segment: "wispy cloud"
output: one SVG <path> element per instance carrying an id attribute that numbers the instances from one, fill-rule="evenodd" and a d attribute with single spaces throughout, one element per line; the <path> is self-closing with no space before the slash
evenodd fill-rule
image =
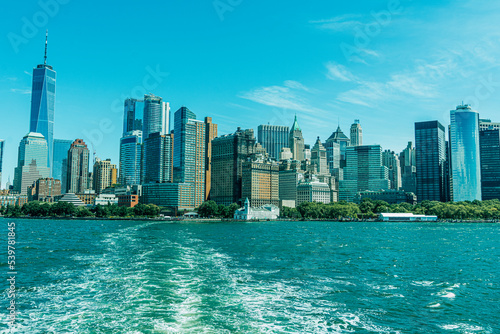
<path id="1" fill-rule="evenodd" d="M 327 77 L 332 80 L 338 80 L 348 82 L 353 81 L 357 81 L 358 79 L 344 66 L 333 62 L 329 62 L 326 66 L 327 70 L 328 70 Z"/>
<path id="2" fill-rule="evenodd" d="M 318 108 L 312 106 L 305 95 L 309 92 L 308 88 L 299 82 L 288 80 L 281 86 L 276 85 L 274 86 L 263 87 L 257 88 L 251 91 L 240 94 L 239 97 L 259 103 L 268 106 L 292 110 L 312 113 L 321 112 Z"/>
<path id="3" fill-rule="evenodd" d="M 10 91 L 14 93 L 23 94 L 30 94 L 31 92 L 31 90 L 29 89 L 25 89 L 11 88 Z"/>
<path id="4" fill-rule="evenodd" d="M 351 30 L 358 26 L 364 25 L 359 19 L 363 16 L 356 14 L 345 14 L 347 15 L 342 15 L 334 17 L 329 19 L 310 21 L 310 23 L 316 26 L 317 28 L 327 30 L 342 31 Z"/>

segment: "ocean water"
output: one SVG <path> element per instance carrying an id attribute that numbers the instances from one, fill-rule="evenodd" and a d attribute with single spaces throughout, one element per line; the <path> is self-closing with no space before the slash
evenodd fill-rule
<path id="1" fill-rule="evenodd" d="M 16 282 L 17 324 L 14 333 L 346 333 L 500 333 L 500 224 L 285 222 L 241 223 L 171 223 L 151 221 L 112 221 L 14 220 L 0 219 L 1 227 L 0 266 L 7 278 L 7 222 L 16 223 Z M 7 333 L 8 283 L 5 279 L 2 288 L 0 333 Z"/>

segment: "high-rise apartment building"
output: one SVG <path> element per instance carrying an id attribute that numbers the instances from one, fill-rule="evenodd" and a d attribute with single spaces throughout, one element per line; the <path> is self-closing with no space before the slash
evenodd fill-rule
<path id="1" fill-rule="evenodd" d="M 212 140 L 217 137 L 217 124 L 212 123 L 212 117 L 205 117 L 204 124 L 205 122 L 205 200 L 208 200 L 210 196 L 211 186 L 212 154 Z"/>
<path id="2" fill-rule="evenodd" d="M 390 189 L 390 181 L 388 178 L 388 169 L 382 163 L 382 149 L 380 145 L 367 145 L 363 146 L 351 146 L 346 148 L 346 166 L 344 169 L 344 179 L 339 182 L 339 200 L 353 201 L 357 192 L 365 191 L 369 190 L 373 191 L 386 190 Z"/>
<path id="3" fill-rule="evenodd" d="M 168 134 L 162 135 L 158 132 L 150 135 L 144 142 L 144 160 L 143 164 L 144 172 L 144 177 L 143 184 L 154 183 L 165 183 L 173 181 L 173 152 L 174 142 L 172 134 Z"/>
<path id="4" fill-rule="evenodd" d="M 152 94 L 144 96 L 143 124 L 143 140 L 147 139 L 150 134 L 157 133 L 159 132 L 162 135 L 169 133 L 169 121 L 170 107 L 168 102 L 164 102 L 162 98 Z"/>
<path id="5" fill-rule="evenodd" d="M 399 190 L 401 187 L 402 180 L 401 179 L 401 172 L 400 161 L 398 155 L 393 151 L 385 150 L 382 155 L 382 164 L 388 168 L 388 174 L 390 182 L 391 182 L 390 189 Z"/>
<path id="6" fill-rule="evenodd" d="M 117 170 L 116 165 L 111 163 L 111 159 L 102 160 L 97 157 L 93 167 L 93 189 L 97 194 L 101 194 L 102 191 L 107 188 L 110 187 L 117 182 L 116 178 Z"/>
<path id="7" fill-rule="evenodd" d="M 136 185 L 141 184 L 141 180 L 142 172 L 144 167 L 141 163 L 143 155 L 142 132 L 141 130 L 128 131 L 120 140 L 120 142 L 119 183 L 123 185 Z"/>
<path id="8" fill-rule="evenodd" d="M 300 126 L 298 124 L 297 117 L 295 114 L 294 122 L 291 128 L 289 138 L 289 147 L 293 155 L 293 159 L 299 161 L 304 161 L 304 140 Z"/>
<path id="9" fill-rule="evenodd" d="M 477 200 L 481 200 L 481 171 L 480 160 L 479 137 L 479 114 L 468 105 L 459 105 L 455 110 L 450 110 L 450 135 L 451 159 L 451 169 L 453 189 L 453 201 Z"/>
<path id="10" fill-rule="evenodd" d="M 68 152 L 73 142 L 73 140 L 54 139 L 53 163 L 52 166 L 52 176 L 53 178 L 61 181 L 61 191 L 63 195 L 67 191 L 67 177 L 68 173 L 67 169 L 68 165 Z"/>
<path id="11" fill-rule="evenodd" d="M 47 65 L 47 34 L 46 34 L 44 63 L 39 65 L 33 69 L 32 84 L 32 97 L 31 104 L 30 127 L 30 132 L 42 134 L 47 142 L 48 156 L 46 161 L 51 173 L 51 169 L 53 160 L 53 150 L 54 140 L 53 135 L 55 104 L 56 82 L 56 73 L 51 65 Z"/>
<path id="12" fill-rule="evenodd" d="M 436 201 L 446 201 L 447 196 L 445 168 L 446 157 L 445 128 L 440 122 L 436 121 L 415 122 L 415 141 L 416 175 L 417 179 L 416 190 L 417 199 L 420 203 L 425 200 Z"/>
<path id="13" fill-rule="evenodd" d="M 359 119 L 356 119 L 352 125 L 351 124 L 350 133 L 350 145 L 353 146 L 359 146 L 363 145 L 362 142 L 362 130 Z"/>
<path id="14" fill-rule="evenodd" d="M 67 193 L 82 193 L 89 188 L 88 178 L 89 176 L 89 150 L 85 142 L 81 139 L 77 139 L 72 143 L 68 153 L 68 164 L 67 171 L 68 169 L 67 184 Z"/>
<path id="15" fill-rule="evenodd" d="M 481 186 L 482 200 L 500 199 L 500 132 L 499 128 L 494 130 L 483 130 L 479 132 L 480 144 L 481 170 Z"/>
<path id="16" fill-rule="evenodd" d="M 47 142 L 41 133 L 30 132 L 22 139 L 19 146 L 18 161 L 18 165 L 15 169 L 14 184 L 14 191 L 22 195 L 26 195 L 29 186 L 31 186 L 37 179 L 50 177 L 50 169 L 47 162 L 48 156 L 48 151 Z"/>
<path id="17" fill-rule="evenodd" d="M 174 145 L 174 182 L 179 183 L 190 183 L 194 184 L 194 205 L 197 207 L 202 204 L 205 199 L 205 163 L 206 159 L 205 155 L 206 149 L 205 145 L 206 141 L 205 131 L 206 127 L 205 122 L 196 120 L 196 115 L 186 107 L 182 107 L 175 112 Z"/>
<path id="18" fill-rule="evenodd" d="M 279 161 L 279 155 L 283 147 L 289 147 L 289 140 L 290 130 L 288 126 L 266 125 L 258 125 L 258 141 L 266 150 L 270 157 L 276 161 Z"/>
<path id="19" fill-rule="evenodd" d="M 260 160 L 262 161 L 248 161 L 243 163 L 242 168 L 242 196 L 241 200 L 248 198 L 252 207 L 259 207 L 268 204 L 279 205 L 279 165 L 275 162 L 268 162 Z"/>
<path id="20" fill-rule="evenodd" d="M 242 164 L 246 161 L 253 155 L 256 142 L 253 129 L 242 130 L 239 127 L 235 133 L 221 136 L 216 138 L 212 141 L 212 165 L 211 188 L 210 198 L 218 204 L 228 205 L 232 203 L 238 203 L 242 197 Z"/>

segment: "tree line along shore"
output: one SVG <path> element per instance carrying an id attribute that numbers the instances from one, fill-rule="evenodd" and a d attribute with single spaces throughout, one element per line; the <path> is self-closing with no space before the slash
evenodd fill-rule
<path id="1" fill-rule="evenodd" d="M 499 199 L 484 201 L 446 202 L 426 201 L 413 205 L 408 203 L 390 204 L 384 201 L 375 201 L 367 199 L 358 204 L 343 201 L 326 204 L 314 202 L 303 202 L 296 208 L 283 207 L 280 214 L 281 218 L 313 220 L 354 220 L 377 219 L 380 213 L 411 213 L 437 216 L 439 220 L 459 220 L 496 221 L 500 220 L 500 203 Z M 98 205 L 91 208 L 83 207 L 76 207 L 71 203 L 64 202 L 50 203 L 33 201 L 20 206 L 11 205 L 0 207 L 0 214 L 6 217 L 14 218 L 19 217 L 65 217 L 88 218 L 157 218 L 163 215 L 182 216 L 184 211 L 174 212 L 168 208 L 163 208 L 150 204 L 139 204 L 132 208 L 115 205 Z M 240 206 L 235 203 L 227 206 L 221 204 L 217 205 L 214 201 L 205 201 L 196 211 L 201 218 L 212 218 L 229 219 L 233 218 L 234 213 Z"/>

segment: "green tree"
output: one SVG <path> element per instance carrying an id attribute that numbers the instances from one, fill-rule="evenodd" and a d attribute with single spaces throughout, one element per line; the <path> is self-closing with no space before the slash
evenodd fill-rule
<path id="1" fill-rule="evenodd" d="M 198 208 L 198 214 L 202 217 L 212 217 L 217 215 L 218 213 L 218 208 L 217 204 L 214 201 L 210 200 L 202 203 Z"/>

